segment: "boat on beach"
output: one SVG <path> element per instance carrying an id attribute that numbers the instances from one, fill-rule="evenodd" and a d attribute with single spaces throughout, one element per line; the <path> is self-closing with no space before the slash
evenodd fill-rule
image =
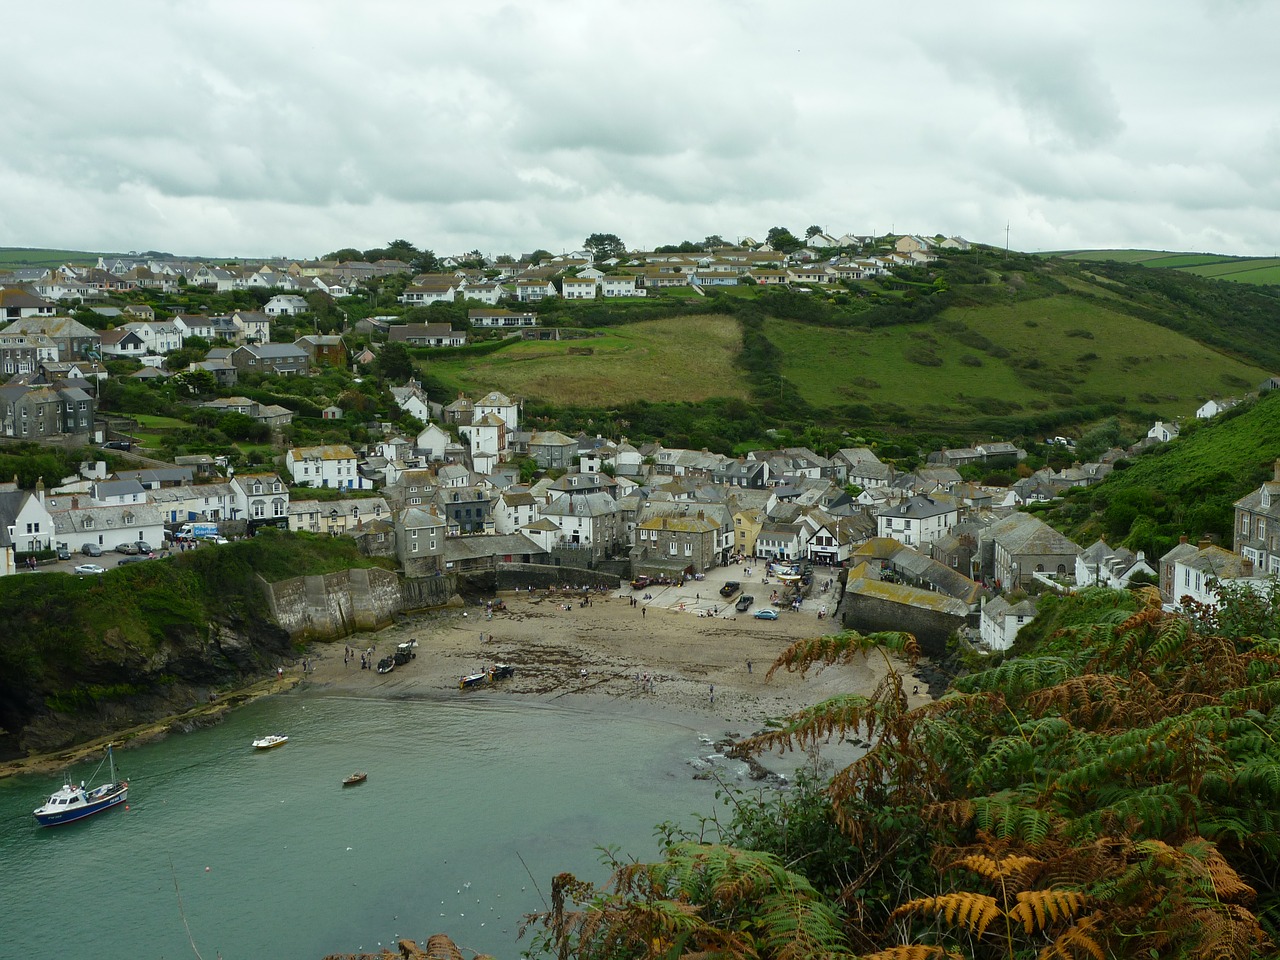
<path id="1" fill-rule="evenodd" d="M 343 779 L 342 784 L 345 787 L 356 785 L 367 781 L 367 773 L 363 772 L 355 772 Z"/>
<path id="2" fill-rule="evenodd" d="M 484 685 L 488 682 L 488 672 L 480 672 L 462 676 L 459 680 L 459 688 L 464 690 Z"/>
<path id="3" fill-rule="evenodd" d="M 54 826 L 82 819 L 124 803 L 128 794 L 128 782 L 121 780 L 117 782 L 112 747 L 108 744 L 106 761 L 110 766 L 110 779 L 103 784 L 87 790 L 83 781 L 77 787 L 69 780 L 40 807 L 32 812 L 40 826 Z"/>
<path id="4" fill-rule="evenodd" d="M 266 750 L 281 746 L 289 740 L 289 736 L 273 735 L 254 740 L 251 745 L 258 750 Z"/>

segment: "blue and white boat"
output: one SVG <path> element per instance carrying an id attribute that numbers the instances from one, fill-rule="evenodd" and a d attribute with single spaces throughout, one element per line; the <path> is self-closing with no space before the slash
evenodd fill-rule
<path id="1" fill-rule="evenodd" d="M 108 744 L 106 761 L 110 766 L 110 780 L 87 791 L 83 780 L 78 787 L 68 781 L 56 792 L 50 796 L 43 806 L 32 812 L 41 826 L 59 825 L 82 819 L 124 803 L 128 797 L 128 782 L 116 779 L 112 747 Z"/>

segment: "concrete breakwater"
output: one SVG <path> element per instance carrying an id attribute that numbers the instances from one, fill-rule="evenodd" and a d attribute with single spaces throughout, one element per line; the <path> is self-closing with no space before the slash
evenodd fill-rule
<path id="1" fill-rule="evenodd" d="M 373 631 L 389 625 L 400 612 L 447 605 L 457 592 L 456 578 L 452 575 L 417 579 L 401 578 L 397 573 L 377 568 L 354 568 L 329 574 L 299 577 L 273 583 L 261 582 L 272 616 L 291 639 L 335 639 L 360 631 Z"/>

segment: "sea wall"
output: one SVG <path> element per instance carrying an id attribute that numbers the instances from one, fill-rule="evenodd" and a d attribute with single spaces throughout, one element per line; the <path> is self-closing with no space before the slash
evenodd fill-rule
<path id="1" fill-rule="evenodd" d="M 448 605 L 458 595 L 458 577 L 453 574 L 426 577 L 403 579 L 400 586 L 402 600 L 401 609 L 407 611 L 428 609 Z"/>
<path id="2" fill-rule="evenodd" d="M 307 576 L 263 585 L 273 617 L 292 639 L 333 638 L 346 636 L 356 631 L 375 630 L 387 625 L 404 606 L 400 578 L 393 572 L 377 568 L 356 568 L 320 576 Z"/>
<path id="3" fill-rule="evenodd" d="M 887 631 L 906 631 L 915 636 L 925 654 L 935 658 L 945 656 L 949 638 L 967 624 L 965 617 L 886 600 L 850 591 L 845 593 L 837 610 L 838 621 L 845 628 L 864 633 Z"/>
<path id="4" fill-rule="evenodd" d="M 509 562 L 501 562 L 497 564 L 496 585 L 498 591 L 535 588 L 545 589 L 567 585 L 574 587 L 589 586 L 593 588 L 618 589 L 623 578 L 617 573 L 601 570 L 593 570 L 575 567 Z"/>

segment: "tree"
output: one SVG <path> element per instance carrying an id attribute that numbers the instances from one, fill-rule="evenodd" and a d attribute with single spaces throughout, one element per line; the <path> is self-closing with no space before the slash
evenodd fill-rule
<path id="1" fill-rule="evenodd" d="M 427 249 L 419 252 L 410 262 L 411 269 L 415 273 L 434 273 L 441 270 L 439 260 L 432 250 Z"/>
<path id="2" fill-rule="evenodd" d="M 528 259 L 531 264 L 536 266 L 541 263 L 541 261 L 550 257 L 551 255 L 550 251 L 540 248 L 535 250 L 529 255 Z"/>
<path id="3" fill-rule="evenodd" d="M 355 248 L 341 248 L 320 258 L 327 261 L 336 261 L 340 263 L 351 261 L 358 261 L 363 259 L 363 253 L 359 250 Z"/>
<path id="4" fill-rule="evenodd" d="M 786 227 L 771 227 L 767 234 L 766 240 L 774 250 L 785 253 L 794 251 L 803 246 L 803 242 L 796 238 Z"/>
<path id="5" fill-rule="evenodd" d="M 727 246 L 726 241 L 719 235 L 709 235 L 703 240 L 703 249 L 711 249 L 715 247 Z"/>
<path id="6" fill-rule="evenodd" d="M 390 342 L 384 345 L 377 358 L 378 370 L 383 379 L 396 383 L 401 383 L 411 378 L 414 374 L 414 368 L 412 358 L 406 346 L 402 343 Z"/>
<path id="7" fill-rule="evenodd" d="M 806 240 L 816 235 L 823 232 L 822 227 L 818 225 L 810 225 L 807 229 L 805 233 Z"/>
<path id="8" fill-rule="evenodd" d="M 615 234 L 593 233 L 584 240 L 584 248 L 591 253 L 594 259 L 600 260 L 623 256 L 626 251 L 625 243 Z"/>

